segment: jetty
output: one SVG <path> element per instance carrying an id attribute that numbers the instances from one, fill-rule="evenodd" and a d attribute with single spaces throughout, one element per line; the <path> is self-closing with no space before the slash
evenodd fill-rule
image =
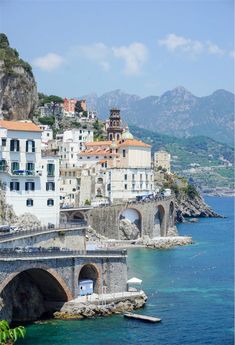
<path id="1" fill-rule="evenodd" d="M 161 322 L 161 319 L 159 318 L 149 316 L 145 315 L 129 313 L 125 313 L 124 316 L 124 317 L 138 320 L 146 322 L 157 323 L 157 322 Z"/>

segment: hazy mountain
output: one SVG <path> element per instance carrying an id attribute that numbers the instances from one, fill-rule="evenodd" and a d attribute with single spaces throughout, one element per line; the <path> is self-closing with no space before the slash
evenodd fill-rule
<path id="1" fill-rule="evenodd" d="M 188 91 L 184 87 L 180 86 L 172 90 L 166 92 L 160 96 L 151 96 L 143 98 L 138 96 L 125 93 L 120 90 L 116 90 L 106 93 L 99 97 L 96 94 L 83 96 L 87 99 L 88 104 L 92 109 L 97 110 L 99 117 L 103 119 L 107 119 L 110 107 L 117 107 L 121 109 L 123 119 L 130 124 L 147 129 L 179 137 L 185 137 L 195 135 L 206 135 L 216 140 L 232 144 L 233 140 L 234 112 L 234 94 L 224 90 L 218 90 L 206 97 L 197 97 Z"/>

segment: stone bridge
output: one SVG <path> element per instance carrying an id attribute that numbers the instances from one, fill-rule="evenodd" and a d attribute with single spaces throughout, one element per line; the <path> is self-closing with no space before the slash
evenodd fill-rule
<path id="1" fill-rule="evenodd" d="M 99 207 L 94 208 L 90 207 L 82 208 L 61 209 L 60 213 L 62 222 L 78 220 L 81 219 L 86 220 L 88 224 L 92 226 L 98 233 L 112 239 L 121 239 L 120 222 L 122 219 L 126 219 L 137 226 L 139 230 L 139 237 L 147 235 L 151 238 L 158 236 L 164 237 L 168 235 L 170 230 L 174 229 L 175 223 L 175 210 L 174 197 L 166 197 L 158 198 L 157 200 L 141 202 L 132 202 Z"/>
<path id="2" fill-rule="evenodd" d="M 58 310 L 58 305 L 75 298 L 79 295 L 79 289 L 78 282 L 83 279 L 91 279 L 94 284 L 94 292 L 101 294 L 104 286 L 106 288 L 107 293 L 113 293 L 127 291 L 127 272 L 126 259 L 127 255 L 126 250 L 119 250 L 87 251 L 85 254 L 77 251 L 73 251 L 63 252 L 64 251 L 52 252 L 46 250 L 36 253 L 18 253 L 4 249 L 0 253 L 0 294 L 2 301 L 0 307 L 0 318 L 12 321 L 29 321 L 38 319 L 44 314 Z"/>

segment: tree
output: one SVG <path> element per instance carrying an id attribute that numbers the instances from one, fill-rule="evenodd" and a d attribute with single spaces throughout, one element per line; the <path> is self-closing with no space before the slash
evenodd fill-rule
<path id="1" fill-rule="evenodd" d="M 82 114 L 84 110 L 81 105 L 81 101 L 77 101 L 75 105 L 75 113 L 78 114 L 82 112 Z"/>
<path id="2" fill-rule="evenodd" d="M 5 320 L 1 320 L 0 323 L 0 345 L 9 345 L 13 344 L 20 338 L 24 338 L 26 333 L 26 331 L 24 327 L 23 326 L 19 326 L 15 328 L 11 329 L 8 322 Z"/>
<path id="3" fill-rule="evenodd" d="M 0 33 L 0 49 L 4 49 L 9 47 L 9 42 L 7 37 L 4 33 Z"/>

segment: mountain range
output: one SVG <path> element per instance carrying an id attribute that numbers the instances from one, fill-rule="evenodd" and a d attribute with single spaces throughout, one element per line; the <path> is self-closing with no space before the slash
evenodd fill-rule
<path id="1" fill-rule="evenodd" d="M 141 98 L 140 96 L 126 93 L 120 90 L 111 91 L 99 96 L 95 94 L 89 94 L 82 97 L 86 99 L 89 108 L 97 111 L 99 118 L 104 119 L 108 117 L 110 108 L 115 107 L 120 108 L 122 118 L 126 123 L 154 131 L 178 137 L 188 137 L 198 135 L 207 136 L 218 141 L 233 145 L 234 131 L 234 94 L 225 90 L 218 90 L 208 96 L 202 97 L 197 97 L 180 85 L 172 90 L 166 92 L 159 96 L 152 96 Z"/>

